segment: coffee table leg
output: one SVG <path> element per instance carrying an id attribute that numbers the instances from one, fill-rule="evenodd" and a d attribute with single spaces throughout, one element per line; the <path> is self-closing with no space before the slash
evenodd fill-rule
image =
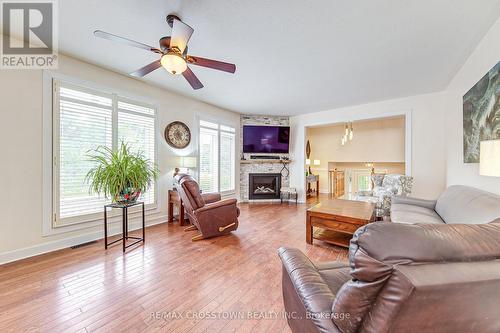
<path id="1" fill-rule="evenodd" d="M 306 241 L 308 244 L 312 244 L 313 242 L 313 227 L 311 223 L 311 219 L 310 214 L 311 213 L 307 212 L 306 217 Z"/>

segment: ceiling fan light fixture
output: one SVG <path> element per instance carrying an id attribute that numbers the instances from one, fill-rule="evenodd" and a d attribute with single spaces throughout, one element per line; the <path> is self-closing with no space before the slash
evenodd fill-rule
<path id="1" fill-rule="evenodd" d="M 175 52 L 169 52 L 161 57 L 161 65 L 170 73 L 175 75 L 179 75 L 183 73 L 187 68 L 187 64 L 184 58 Z"/>

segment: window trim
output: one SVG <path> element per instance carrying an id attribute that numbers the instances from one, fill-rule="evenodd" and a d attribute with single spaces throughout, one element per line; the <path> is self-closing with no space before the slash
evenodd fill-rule
<path id="1" fill-rule="evenodd" d="M 120 100 L 127 101 L 155 109 L 154 119 L 155 123 L 155 162 L 158 163 L 158 158 L 159 154 L 158 150 L 159 146 L 158 138 L 156 136 L 159 130 L 158 111 L 159 110 L 157 102 L 119 89 L 114 89 L 89 81 L 79 79 L 69 76 L 47 70 L 43 70 L 42 87 L 43 91 L 42 98 L 42 175 L 42 184 L 43 188 L 42 193 L 42 237 L 102 226 L 103 214 L 101 213 L 82 215 L 87 217 L 72 223 L 54 224 L 54 214 L 58 211 L 54 210 L 55 198 L 54 192 L 57 187 L 54 187 L 54 134 L 59 132 L 54 130 L 54 111 L 56 103 L 59 100 L 54 99 L 55 94 L 53 81 L 57 81 L 64 82 L 65 85 L 72 85 L 80 89 L 101 95 L 111 95 L 115 94 Z M 157 180 L 155 183 L 155 190 L 154 203 L 145 206 L 146 216 L 158 214 L 162 211 L 158 204 L 160 194 L 158 190 L 159 185 Z M 113 212 L 109 215 L 110 219 L 110 223 L 120 222 L 119 212 Z M 140 209 L 133 209 L 129 212 L 131 221 L 140 215 Z"/>
<path id="2" fill-rule="evenodd" d="M 197 146 L 198 154 L 196 155 L 200 156 L 200 129 L 203 128 L 209 129 L 217 131 L 218 143 L 218 166 L 217 171 L 218 175 L 217 193 L 219 193 L 224 197 L 235 195 L 237 187 L 236 183 L 237 173 L 237 126 L 229 123 L 201 116 L 197 116 L 196 118 L 198 142 Z M 227 133 L 234 134 L 234 156 L 235 154 L 234 163 L 234 175 L 233 179 L 234 187 L 232 190 L 220 191 L 220 159 L 221 155 L 220 148 L 220 144 L 221 132 Z M 217 129 L 212 128 L 203 126 L 199 123 L 203 121 L 213 123 L 218 125 Z M 221 126 L 225 126 L 234 129 L 234 132 L 219 129 Z M 202 159 L 198 158 L 197 164 L 197 168 L 200 173 L 201 171 L 200 164 Z"/>

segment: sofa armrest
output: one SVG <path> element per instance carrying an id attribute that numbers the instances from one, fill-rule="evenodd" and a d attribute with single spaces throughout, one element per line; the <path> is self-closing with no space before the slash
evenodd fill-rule
<path id="1" fill-rule="evenodd" d="M 396 196 L 392 197 L 392 204 L 404 204 L 418 206 L 429 209 L 434 210 L 436 205 L 437 200 L 428 200 L 410 197 L 402 196 Z"/>
<path id="2" fill-rule="evenodd" d="M 500 224 L 492 223 L 479 225 L 467 224 L 411 224 L 389 223 L 372 223 L 357 230 L 351 242 L 350 251 L 351 267 L 359 255 L 367 256 L 390 265 L 399 264 L 442 262 L 465 262 L 496 259 L 500 258 Z"/>
<path id="3" fill-rule="evenodd" d="M 303 308 L 299 313 L 289 313 L 302 318 L 290 318 L 305 322 L 308 320 L 312 321 L 319 332 L 340 332 L 332 320 L 332 306 L 335 296 L 314 265 L 299 249 L 282 247 L 277 251 L 283 265 L 283 280 L 290 284 L 293 288 L 292 294 L 289 293 L 290 286 L 283 285 L 285 308 L 286 312 L 295 312 L 296 308 L 293 297 L 297 296 Z M 294 322 L 294 326 L 299 324 Z"/>
<path id="4" fill-rule="evenodd" d="M 207 204 L 201 208 L 195 211 L 196 214 L 200 214 L 207 211 L 219 208 L 226 206 L 230 206 L 233 205 L 236 207 L 237 200 L 233 198 L 234 199 L 229 199 L 221 200 L 211 203 Z"/>
<path id="5" fill-rule="evenodd" d="M 220 193 L 202 193 L 201 195 L 206 204 L 208 204 L 216 202 L 221 200 L 221 196 Z"/>

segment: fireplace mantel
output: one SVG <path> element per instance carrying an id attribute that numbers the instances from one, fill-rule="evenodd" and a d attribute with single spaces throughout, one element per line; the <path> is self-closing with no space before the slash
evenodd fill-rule
<path id="1" fill-rule="evenodd" d="M 264 164 L 268 163 L 277 164 L 288 164 L 292 162 L 289 160 L 281 160 L 263 159 L 252 159 L 250 160 L 240 160 L 240 163 L 243 164 L 253 164 L 257 163 Z"/>

